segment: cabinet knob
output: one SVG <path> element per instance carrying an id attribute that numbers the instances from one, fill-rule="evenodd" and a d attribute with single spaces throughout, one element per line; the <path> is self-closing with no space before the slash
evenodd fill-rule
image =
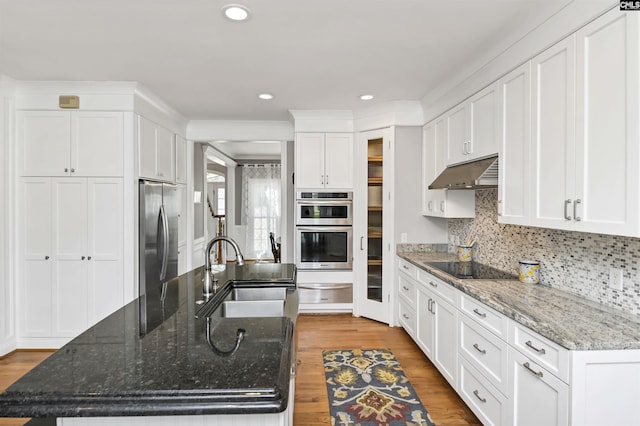
<path id="1" fill-rule="evenodd" d="M 86 259 L 91 260 L 92 258 L 92 256 L 88 256 L 88 258 Z"/>
<path id="2" fill-rule="evenodd" d="M 45 256 L 45 260 L 49 260 L 50 257 L 49 256 Z"/>
<path id="3" fill-rule="evenodd" d="M 85 260 L 85 256 L 81 256 L 81 260 Z"/>
<path id="4" fill-rule="evenodd" d="M 65 167 L 64 172 L 68 172 L 69 171 L 67 167 L 66 169 Z"/>
<path id="5" fill-rule="evenodd" d="M 75 171 L 75 169 L 73 168 L 71 168 L 71 173 L 74 173 Z"/>

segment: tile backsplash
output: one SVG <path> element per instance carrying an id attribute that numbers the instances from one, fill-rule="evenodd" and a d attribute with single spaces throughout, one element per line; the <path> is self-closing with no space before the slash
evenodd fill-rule
<path id="1" fill-rule="evenodd" d="M 470 232 L 475 234 L 477 242 L 474 248 L 474 260 L 507 271 L 517 273 L 519 260 L 539 260 L 541 265 L 540 274 L 541 284 L 560 289 L 636 315 L 640 315 L 640 272 L 638 268 L 638 259 L 640 255 L 640 239 L 636 238 L 584 233 L 501 224 L 497 223 L 497 189 L 476 191 L 476 219 L 448 219 L 449 243 L 449 251 L 454 252 L 458 241 L 463 240 Z M 619 291 L 609 287 L 609 268 L 623 268 L 623 290 Z"/>

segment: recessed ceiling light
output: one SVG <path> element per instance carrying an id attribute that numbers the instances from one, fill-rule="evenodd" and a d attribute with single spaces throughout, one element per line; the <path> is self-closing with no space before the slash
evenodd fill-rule
<path id="1" fill-rule="evenodd" d="M 225 16 L 229 19 L 235 21 L 244 21 L 249 18 L 250 12 L 248 8 L 244 6 L 236 4 L 231 4 L 223 6 L 222 10 Z"/>
<path id="2" fill-rule="evenodd" d="M 366 95 L 361 95 L 360 98 L 362 100 L 366 100 L 364 101 L 371 100 L 375 97 L 374 96 L 369 94 L 364 94 Z"/>
<path id="3" fill-rule="evenodd" d="M 270 100 L 274 98 L 275 97 L 271 94 L 267 93 L 261 93 L 263 94 L 259 94 L 259 98 L 265 100 Z"/>

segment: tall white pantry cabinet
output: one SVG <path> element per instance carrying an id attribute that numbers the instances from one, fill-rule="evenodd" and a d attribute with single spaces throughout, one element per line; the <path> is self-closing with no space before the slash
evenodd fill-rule
<path id="1" fill-rule="evenodd" d="M 123 264 L 124 196 L 123 182 L 124 170 L 124 113 L 108 111 L 18 111 L 17 116 L 19 191 L 17 196 L 19 217 L 18 244 L 19 259 L 18 284 L 18 333 L 22 348 L 64 343 L 123 305 L 125 297 Z"/>

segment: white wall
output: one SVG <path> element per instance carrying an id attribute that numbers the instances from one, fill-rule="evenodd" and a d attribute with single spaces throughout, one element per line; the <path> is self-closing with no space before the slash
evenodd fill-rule
<path id="1" fill-rule="evenodd" d="M 604 0 L 563 0 L 567 5 L 536 28 L 523 30 L 529 32 L 525 34 L 511 34 L 511 41 L 505 41 L 502 46 L 497 46 L 486 53 L 484 57 L 474 63 L 469 63 L 424 96 L 421 101 L 423 110 L 423 123 L 427 123 L 523 63 L 613 7 L 618 7 L 620 1 Z"/>
<path id="2" fill-rule="evenodd" d="M 412 126 L 408 127 L 395 127 L 395 186 L 394 190 L 395 202 L 395 243 L 402 243 L 401 235 L 406 233 L 408 243 L 447 243 L 447 224 L 446 219 L 438 218 L 429 218 L 421 215 L 422 207 L 422 157 L 421 153 L 422 145 L 422 126 Z"/>

